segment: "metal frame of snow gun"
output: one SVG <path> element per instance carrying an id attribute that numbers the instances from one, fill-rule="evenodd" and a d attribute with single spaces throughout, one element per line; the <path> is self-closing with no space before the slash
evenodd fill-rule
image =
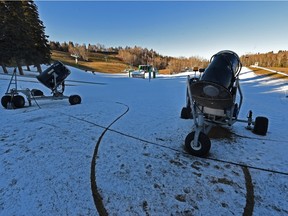
<path id="1" fill-rule="evenodd" d="M 200 75 L 197 77 L 196 73 L 198 68 L 194 69 L 195 73 L 193 77 L 187 76 L 186 107 L 182 107 L 181 118 L 186 119 L 193 119 L 194 124 L 192 128 L 192 132 L 187 135 L 185 141 L 185 145 L 186 149 L 190 154 L 201 157 L 205 156 L 209 153 L 211 146 L 211 142 L 208 136 L 208 134 L 212 127 L 217 126 L 230 126 L 237 122 L 247 123 L 247 129 L 253 130 L 254 134 L 266 135 L 268 127 L 268 119 L 265 117 L 257 117 L 254 122 L 252 115 L 252 111 L 248 112 L 247 120 L 242 120 L 238 119 L 238 115 L 242 106 L 243 96 L 240 86 L 239 80 L 239 76 L 242 66 L 238 55 L 234 52 L 225 50 L 213 55 L 207 68 L 199 70 Z M 225 81 L 223 77 L 227 78 L 230 76 L 229 80 Z M 239 92 L 239 97 L 237 102 L 237 92 Z"/>
<path id="2" fill-rule="evenodd" d="M 37 104 L 37 100 L 45 100 L 49 99 L 54 100 L 59 100 L 68 99 L 71 105 L 80 104 L 81 102 L 81 98 L 79 95 L 75 95 L 67 96 L 63 95 L 65 89 L 65 85 L 64 81 L 71 72 L 62 62 L 56 61 L 56 62 L 40 74 L 37 78 L 40 82 L 52 91 L 52 96 L 45 96 L 41 90 L 35 89 L 31 90 L 27 88 L 28 89 L 19 90 L 17 86 L 17 80 L 16 67 L 14 70 L 7 89 L 5 95 L 1 99 L 1 103 L 3 107 L 7 109 L 22 108 L 25 106 L 25 99 L 21 94 L 25 95 L 30 107 L 32 104 L 32 100 L 33 98 Z M 14 88 L 11 87 L 14 85 Z"/>

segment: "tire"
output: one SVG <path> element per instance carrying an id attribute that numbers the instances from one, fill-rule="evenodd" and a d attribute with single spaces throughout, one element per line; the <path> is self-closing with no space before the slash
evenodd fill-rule
<path id="1" fill-rule="evenodd" d="M 44 95 L 42 91 L 37 89 L 32 89 L 31 91 L 31 95 L 34 96 L 43 96 Z"/>
<path id="2" fill-rule="evenodd" d="M 13 97 L 12 101 L 16 109 L 17 108 L 23 108 L 25 104 L 25 100 L 23 96 L 19 95 L 17 95 Z"/>
<path id="3" fill-rule="evenodd" d="M 265 136 L 267 132 L 268 128 L 268 118 L 259 116 L 260 117 L 256 117 L 254 126 L 253 130 L 253 134 L 254 133 L 258 135 L 262 135 Z"/>
<path id="4" fill-rule="evenodd" d="M 1 98 L 1 103 L 4 108 L 7 109 L 7 105 L 10 101 L 11 103 L 11 96 L 6 95 Z"/>
<path id="5" fill-rule="evenodd" d="M 189 133 L 186 138 L 185 141 L 185 146 L 188 153 L 195 156 L 202 157 L 206 156 L 209 152 L 211 147 L 211 143 L 209 137 L 205 134 L 202 132 L 200 132 L 198 139 L 198 146 L 193 146 L 193 145 L 195 133 L 194 131 L 190 133 Z"/>
<path id="6" fill-rule="evenodd" d="M 179 116 L 183 119 L 190 119 L 192 116 L 191 112 L 191 108 L 189 107 L 183 107 L 181 111 L 181 116 Z"/>
<path id="7" fill-rule="evenodd" d="M 78 95 L 71 95 L 69 98 L 69 103 L 72 105 L 80 104 L 81 102 L 81 97 Z"/>

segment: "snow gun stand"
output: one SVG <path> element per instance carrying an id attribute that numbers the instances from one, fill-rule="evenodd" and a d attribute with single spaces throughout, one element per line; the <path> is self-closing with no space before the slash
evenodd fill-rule
<path id="1" fill-rule="evenodd" d="M 237 118 L 241 108 L 243 97 L 239 83 L 239 76 L 242 66 L 239 58 L 237 54 L 229 50 L 225 50 L 213 55 L 207 68 L 205 69 L 194 68 L 194 77 L 188 76 L 187 81 L 186 106 L 182 108 L 181 114 L 181 118 L 186 119 L 193 119 L 194 123 L 192 128 L 192 132 L 187 135 L 185 141 L 185 148 L 189 154 L 202 157 L 207 155 L 210 151 L 211 143 L 208 134 L 212 127 L 219 126 L 230 126 L 237 122 L 249 123 L 246 128 L 251 130 L 258 135 L 266 135 L 268 127 L 268 118 L 260 116 L 253 120 L 252 115 L 252 111 L 248 112 L 247 120 L 241 120 Z M 239 91 L 240 96 L 237 97 L 237 91 Z"/>
<path id="2" fill-rule="evenodd" d="M 37 100 L 45 100 L 49 99 L 54 100 L 59 100 L 68 99 L 71 105 L 80 104 L 81 102 L 81 98 L 79 95 L 75 95 L 67 96 L 63 95 L 65 88 L 64 81 L 71 72 L 63 63 L 57 61 L 35 78 L 41 83 L 52 91 L 52 96 L 45 96 L 41 90 L 35 89 L 31 90 L 27 88 L 28 89 L 19 90 L 17 87 L 17 81 L 16 68 L 14 71 L 10 81 L 9 85 L 5 94 L 1 99 L 1 103 L 4 108 L 8 109 L 23 108 L 25 104 L 25 98 L 21 95 L 25 95 L 30 107 L 32 105 L 31 101 L 34 100 L 39 107 Z"/>

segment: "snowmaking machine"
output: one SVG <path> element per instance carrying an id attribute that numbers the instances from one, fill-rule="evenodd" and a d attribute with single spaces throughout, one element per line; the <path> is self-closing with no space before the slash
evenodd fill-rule
<path id="1" fill-rule="evenodd" d="M 209 153 L 211 146 L 211 142 L 208 134 L 212 127 L 219 126 L 230 126 L 237 122 L 243 122 L 248 124 L 246 128 L 252 130 L 255 134 L 262 135 L 266 135 L 268 127 L 268 119 L 262 116 L 256 117 L 255 122 L 252 117 L 252 111 L 250 110 L 247 116 L 247 120 L 241 120 L 237 118 L 242 105 L 243 97 L 239 81 L 239 76 L 242 66 L 239 56 L 235 52 L 228 50 L 224 50 L 217 53 L 211 57 L 209 65 L 206 69 L 200 69 L 196 68 L 194 76 L 187 76 L 186 106 L 181 109 L 181 118 L 186 119 L 193 119 L 194 123 L 192 128 L 192 132 L 187 135 L 185 139 L 185 146 L 188 153 L 192 155 L 201 157 L 205 156 Z M 237 92 L 239 92 L 239 96 L 237 96 Z"/>
<path id="2" fill-rule="evenodd" d="M 14 71 L 9 84 L 7 90 L 5 94 L 1 99 L 1 103 L 3 107 L 7 109 L 22 108 L 25 106 L 25 98 L 22 96 L 25 95 L 30 107 L 32 104 L 32 100 L 33 98 L 37 104 L 36 100 L 43 100 L 48 99 L 57 100 L 68 99 L 71 105 L 80 104 L 81 102 L 81 98 L 79 95 L 75 95 L 67 96 L 63 95 L 65 88 L 65 80 L 71 72 L 61 61 L 57 61 L 49 67 L 36 77 L 38 81 L 51 90 L 52 96 L 45 96 L 41 90 L 37 89 L 17 89 L 17 79 L 16 68 Z"/>

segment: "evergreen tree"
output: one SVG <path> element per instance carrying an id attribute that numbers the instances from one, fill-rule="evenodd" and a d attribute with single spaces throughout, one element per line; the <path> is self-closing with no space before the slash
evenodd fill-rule
<path id="1" fill-rule="evenodd" d="M 7 26 L 6 16 L 8 8 L 7 10 L 7 8 L 3 1 L 0 1 L 0 62 L 3 69 L 4 73 L 8 73 L 7 69 L 6 68 L 6 64 L 10 63 L 9 62 L 9 56 L 7 52 L 5 51 L 8 49 L 9 45 L 5 39 L 6 37 L 6 33 L 5 29 Z"/>
<path id="2" fill-rule="evenodd" d="M 2 1 L 1 3 L 5 5 L 4 18 L 4 24 L 5 26 L 3 30 L 4 35 L 3 40 L 4 38 L 4 46 L 6 46 L 5 50 L 2 50 L 2 52 L 6 52 L 10 64 L 14 65 L 16 64 L 18 68 L 20 74 L 23 75 L 23 71 L 21 66 L 25 57 L 25 51 L 26 53 L 28 43 L 25 39 L 27 38 L 27 27 L 24 22 L 24 15 L 22 6 L 22 2 L 18 1 L 13 2 L 11 1 Z"/>
<path id="3" fill-rule="evenodd" d="M 32 1 L 22 1 L 24 12 L 25 19 L 25 23 L 29 26 L 28 31 L 28 37 L 27 41 L 31 42 L 30 47 L 29 46 L 30 51 L 28 55 L 26 56 L 25 60 L 28 65 L 30 64 L 34 64 L 37 68 L 38 71 L 41 72 L 41 69 L 40 64 L 43 64 L 50 63 L 50 48 L 49 44 L 48 37 L 45 33 L 45 28 L 42 21 L 39 18 L 38 9 L 34 2 Z"/>
<path id="4" fill-rule="evenodd" d="M 45 27 L 39 17 L 37 7 L 33 1 L 6 1 L 0 0 L 0 61 L 1 65 L 5 67 L 6 64 L 17 65 L 20 74 L 23 74 L 22 66 L 32 64 L 36 65 L 39 71 L 41 71 L 40 64 L 50 62 L 50 46 L 49 48 L 47 37 L 44 32 Z"/>
<path id="5" fill-rule="evenodd" d="M 68 45 L 65 41 L 64 43 L 62 43 L 60 47 L 61 49 L 61 51 L 68 52 Z M 58 43 L 59 43 L 59 42 L 58 41 Z"/>

